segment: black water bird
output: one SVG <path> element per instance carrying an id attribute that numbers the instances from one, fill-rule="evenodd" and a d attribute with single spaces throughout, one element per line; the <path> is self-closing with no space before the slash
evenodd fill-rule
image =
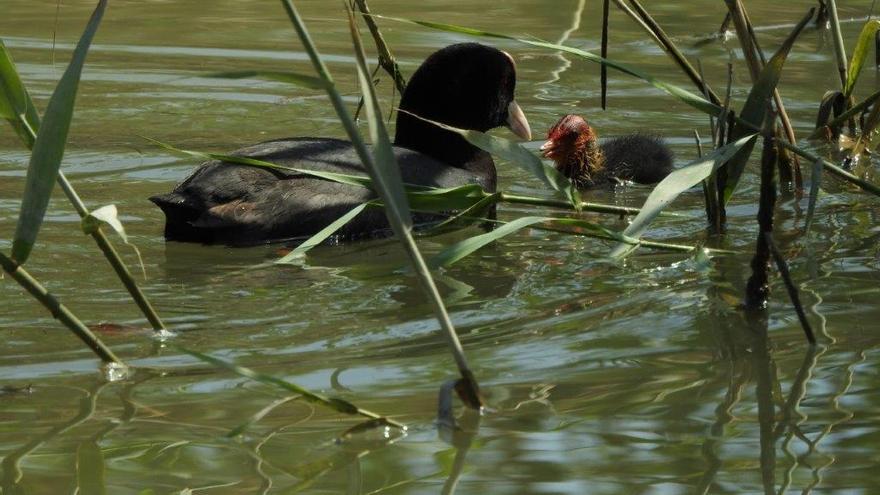
<path id="1" fill-rule="evenodd" d="M 530 140 L 530 129 L 524 114 L 514 99 L 516 79 L 515 63 L 509 54 L 481 44 L 466 43 L 448 46 L 430 55 L 412 76 L 401 99 L 397 117 L 394 150 L 404 183 L 437 187 L 452 187 L 474 183 L 491 192 L 496 189 L 496 170 L 491 155 L 475 147 L 458 135 L 417 118 L 411 114 L 457 127 L 484 132 L 505 125 L 523 139 Z M 308 238 L 356 206 L 376 197 L 370 189 L 335 182 L 303 174 L 210 160 L 202 164 L 171 192 L 149 198 L 166 214 L 165 238 L 169 240 L 234 245 L 245 245 Z M 300 137 L 265 142 L 236 150 L 234 155 L 262 160 L 288 167 L 357 175 L 367 175 L 351 143 L 340 139 Z M 390 229 L 384 213 L 380 208 L 368 208 L 337 233 L 340 240 L 387 235 Z"/>

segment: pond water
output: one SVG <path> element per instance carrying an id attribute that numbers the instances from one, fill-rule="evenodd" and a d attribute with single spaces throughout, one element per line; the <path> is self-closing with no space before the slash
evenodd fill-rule
<path id="1" fill-rule="evenodd" d="M 643 249 L 622 262 L 608 261 L 609 243 L 527 228 L 438 273 L 437 280 L 492 411 L 478 422 L 466 414 L 456 435 L 437 432 L 437 390 L 457 373 L 430 309 L 397 244 L 386 240 L 316 248 L 302 267 L 254 268 L 278 256 L 278 246 L 237 249 L 164 243 L 162 214 L 145 198 L 168 190 L 195 166 L 147 143 L 145 136 L 190 149 L 225 152 L 252 142 L 293 135 L 344 136 L 324 95 L 276 83 L 202 78 L 208 72 L 253 69 L 310 71 L 309 64 L 279 3 L 235 0 L 152 2 L 112 1 L 87 62 L 63 168 L 91 208 L 114 202 L 146 265 L 144 289 L 177 337 L 165 346 L 146 332 L 102 332 L 105 342 L 137 370 L 131 379 L 107 384 L 93 355 L 7 277 L 0 282 L 0 386 L 32 388 L 0 393 L 0 449 L 3 493 L 422 493 L 877 493 L 880 456 L 880 307 L 879 200 L 826 177 L 811 236 L 803 236 L 807 197 L 784 196 L 778 206 L 776 235 L 822 345 L 810 350 L 778 277 L 772 277 L 772 299 L 765 318 L 748 319 L 738 308 L 755 239 L 757 175 L 750 171 L 729 212 L 729 233 L 719 240 L 705 232 L 700 191 L 684 193 L 673 208 L 694 218 L 663 218 L 646 234 L 651 240 L 723 246 L 739 254 L 701 259 Z M 609 110 L 599 109 L 599 66 L 512 42 L 502 43 L 518 62 L 517 98 L 529 118 L 537 141 L 564 112 L 584 113 L 604 137 L 643 129 L 661 134 L 673 145 L 680 166 L 695 158 L 692 130 L 708 135 L 706 117 L 635 79 L 610 71 Z M 92 242 L 80 233 L 75 213 L 57 190 L 28 269 L 84 320 L 145 327 L 145 322 Z M 601 2 L 520 0 L 490 3 L 455 0 L 408 2 L 374 0 L 371 8 L 386 15 L 445 22 L 597 48 Z M 43 109 L 95 2 L 3 0 L 0 31 L 39 107 Z M 721 93 L 731 44 L 697 41 L 718 28 L 724 14 L 722 1 L 650 1 L 648 8 Z M 808 135 L 822 93 L 839 85 L 826 32 L 810 29 L 798 42 L 782 76 L 782 93 L 799 135 Z M 359 422 L 193 359 L 174 346 L 198 350 L 351 402 L 408 424 L 407 434 L 343 434 Z M 351 107 L 358 98 L 350 41 L 341 5 L 320 0 L 297 2 Z M 689 89 L 688 81 L 627 17 L 612 11 L 612 58 Z M 28 158 L 8 128 L 0 133 L 0 249 L 9 252 Z M 429 52 L 466 37 L 388 21 L 379 21 L 407 76 Z M 764 48 L 772 50 L 813 2 L 746 2 Z M 549 195 L 540 182 L 507 163 L 499 162 L 500 188 L 522 194 Z M 871 1 L 840 2 L 846 46 L 853 46 Z M 649 188 L 591 192 L 591 200 L 640 207 Z M 418 241 L 426 256 L 479 231 L 473 229 Z M 737 59 L 732 96 L 740 106 L 750 86 L 742 61 Z M 866 67 L 856 97 L 876 91 L 879 73 Z M 553 211 L 507 205 L 499 209 L 501 219 Z M 393 96 L 387 76 L 378 85 L 386 110 Z M 620 230 L 626 224 L 614 217 L 584 216 Z M 136 267 L 134 251 L 120 244 L 124 258 Z"/>

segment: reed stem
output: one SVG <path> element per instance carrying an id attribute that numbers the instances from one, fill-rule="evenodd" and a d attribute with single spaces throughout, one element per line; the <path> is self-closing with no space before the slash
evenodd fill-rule
<path id="1" fill-rule="evenodd" d="M 836 3 L 836 0 L 826 0 L 826 4 L 830 19 L 830 25 L 832 33 L 832 38 L 839 75 L 841 82 L 841 90 L 845 90 L 847 78 L 847 60 Z"/>
<path id="2" fill-rule="evenodd" d="M 320 56 L 292 0 L 281 0 L 284 7 L 317 73 L 327 84 L 327 93 L 334 108 L 360 159 L 370 174 L 377 191 L 385 206 L 385 211 L 393 230 L 407 252 L 424 289 L 434 307 L 435 313 L 457 365 L 459 372 L 470 391 L 469 395 L 478 402 L 467 405 L 479 407 L 479 388 L 467 363 L 462 346 L 435 283 L 408 227 L 406 221 L 390 200 L 391 192 L 385 189 L 384 182 L 376 180 L 373 176 L 376 172 L 376 167 L 372 156 L 369 152 L 339 93 L 336 89 L 329 71 Z"/>
<path id="3" fill-rule="evenodd" d="M 393 79 L 397 90 L 402 96 L 406 86 L 406 82 L 390 49 L 380 31 L 373 17 L 367 4 L 366 0 L 354 0 L 374 40 L 378 54 L 378 63 Z"/>

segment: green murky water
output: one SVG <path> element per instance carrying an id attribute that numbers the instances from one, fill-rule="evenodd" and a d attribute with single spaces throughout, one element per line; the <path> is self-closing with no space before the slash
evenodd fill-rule
<path id="1" fill-rule="evenodd" d="M 605 261 L 609 246 L 598 241 L 527 230 L 483 250 L 437 276 L 462 340 L 494 411 L 456 435 L 439 434 L 435 422 L 438 387 L 454 376 L 454 367 L 415 279 L 401 269 L 406 260 L 394 242 L 379 241 L 316 249 L 305 268 L 247 270 L 278 255 L 274 247 L 235 249 L 163 243 L 161 214 L 145 198 L 173 187 L 193 166 L 147 144 L 143 135 L 192 149 L 226 151 L 256 141 L 291 135 L 343 136 L 334 114 L 322 95 L 273 83 L 198 78 L 199 73 L 235 69 L 310 69 L 279 4 L 269 1 L 117 1 L 112 2 L 87 63 L 64 169 L 91 207 L 115 203 L 146 264 L 145 290 L 179 336 L 172 343 L 212 354 L 353 402 L 409 424 L 407 436 L 384 439 L 376 432 L 336 441 L 355 421 L 286 397 L 278 391 L 211 368 L 151 339 L 149 333 L 105 333 L 102 338 L 138 371 L 128 382 L 104 383 L 93 355 L 7 278 L 0 282 L 0 386 L 32 386 L 30 393 L 0 393 L 0 449 L 3 493 L 184 493 L 726 493 L 876 493 L 880 446 L 879 201 L 826 178 L 811 238 L 802 235 L 807 199 L 781 199 L 777 236 L 823 346 L 810 353 L 778 279 L 766 321 L 750 322 L 734 307 L 744 285 L 754 237 L 756 181 L 752 173 L 730 211 L 730 233 L 720 241 L 707 238 L 701 220 L 664 219 L 648 237 L 684 243 L 712 242 L 741 252 L 705 265 L 683 256 L 641 251 L 621 264 Z M 605 136 L 647 128 L 670 140 L 682 165 L 695 157 L 692 128 L 706 135 L 706 118 L 634 79 L 610 72 L 610 110 L 598 110 L 598 66 L 511 43 L 502 44 L 519 62 L 518 98 L 538 137 L 563 113 L 583 112 Z M 145 325 L 98 251 L 78 230 L 78 219 L 61 194 L 56 194 L 29 269 L 85 320 Z M 600 2 L 517 0 L 488 4 L 458 0 L 399 2 L 375 0 L 375 12 L 560 40 L 585 49 L 597 47 Z M 92 1 L 64 1 L 56 24 L 56 2 L 4 0 L 0 6 L 0 30 L 39 106 L 43 107 L 88 16 Z M 811 29 L 797 43 L 780 87 L 799 134 L 807 135 L 821 94 L 839 83 L 823 33 Z M 716 29 L 724 14 L 721 1 L 650 1 L 648 8 L 721 90 L 730 44 L 695 44 L 698 36 Z M 297 1 L 350 104 L 358 100 L 349 40 L 340 6 L 332 2 Z M 9 250 L 28 158 L 9 129 L 0 132 L 0 249 Z M 688 83 L 626 17 L 614 11 L 611 57 L 683 86 Z M 386 21 L 381 24 L 408 75 L 431 50 L 465 38 Z M 811 2 L 748 2 L 763 46 L 775 47 Z M 500 187 L 517 193 L 544 194 L 540 182 L 501 162 Z M 596 192 L 592 200 L 639 206 L 648 190 L 632 188 L 615 193 Z M 420 241 L 428 256 L 475 230 Z M 701 215 L 702 195 L 694 190 L 678 200 L 677 211 Z M 867 14 L 871 1 L 840 2 L 843 20 Z M 238 439 L 225 436 L 268 405 L 275 406 Z M 733 95 L 741 103 L 748 88 L 748 76 L 737 63 Z M 877 90 L 878 74 L 868 67 L 857 90 L 861 96 Z M 862 23 L 846 21 L 844 35 L 851 48 Z M 379 85 L 387 109 L 392 89 L 385 78 Z M 501 218 L 535 211 L 504 206 Z M 622 228 L 619 219 L 602 218 L 611 227 Z"/>

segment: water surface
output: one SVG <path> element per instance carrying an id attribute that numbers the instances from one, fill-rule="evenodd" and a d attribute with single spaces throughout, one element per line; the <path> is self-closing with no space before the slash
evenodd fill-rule
<path id="1" fill-rule="evenodd" d="M 106 384 L 92 354 L 7 278 L 0 282 L 0 386 L 33 386 L 30 393 L 0 394 L 0 449 L 3 493 L 89 493 L 90 483 L 105 485 L 107 493 L 335 493 L 784 493 L 876 493 L 880 444 L 878 264 L 878 200 L 825 177 L 811 237 L 802 235 L 807 198 L 785 197 L 779 203 L 777 237 L 822 345 L 811 352 L 776 276 L 766 318 L 750 322 L 736 307 L 745 283 L 755 232 L 757 177 L 750 171 L 731 209 L 728 236 L 712 238 L 704 230 L 701 193 L 685 193 L 674 208 L 695 217 L 658 220 L 647 237 L 672 242 L 723 246 L 739 253 L 705 262 L 687 256 L 642 250 L 621 263 L 606 260 L 611 245 L 591 239 L 526 229 L 437 274 L 441 289 L 492 411 L 478 424 L 464 417 L 465 434 L 439 435 L 435 424 L 437 390 L 456 373 L 431 311 L 395 242 L 385 240 L 316 248 L 302 267 L 253 269 L 279 255 L 275 246 L 240 249 L 164 243 L 161 212 L 145 199 L 171 188 L 196 164 L 152 147 L 142 135 L 191 149 L 222 152 L 257 141 L 293 135 L 344 136 L 324 96 L 276 83 L 203 78 L 210 71 L 255 69 L 309 71 L 308 61 L 278 3 L 239 0 L 152 2 L 112 1 L 88 59 L 63 168 L 91 208 L 114 203 L 146 264 L 144 289 L 177 336 L 172 344 L 205 352 L 352 402 L 409 424 L 408 435 L 384 440 L 378 431 L 337 441 L 356 421 L 287 397 L 284 393 L 201 363 L 139 332 L 104 333 L 104 340 L 137 371 L 131 380 Z M 643 129 L 661 134 L 673 145 L 680 166 L 695 158 L 692 129 L 707 136 L 707 118 L 639 81 L 611 71 L 608 111 L 599 110 L 598 66 L 511 42 L 500 43 L 518 61 L 518 96 L 538 139 L 562 113 L 582 112 L 605 137 Z M 92 242 L 79 232 L 77 215 L 58 192 L 28 269 L 86 321 L 146 325 Z M 588 49 L 597 48 L 601 15 L 598 2 L 518 0 L 490 4 L 456 0 L 403 2 L 375 1 L 370 4 L 377 13 L 460 24 L 503 33 L 534 36 Z M 5 0 L 0 31 L 39 107 L 43 109 L 94 2 L 68 0 L 56 20 L 56 3 Z M 737 42 L 697 44 L 701 36 L 716 30 L 724 14 L 721 1 L 650 1 L 649 10 L 722 92 L 729 52 Z M 801 137 L 810 132 L 818 100 L 839 82 L 824 31 L 808 30 L 795 47 L 782 79 L 783 97 Z M 336 79 L 353 107 L 359 98 L 344 12 L 332 2 L 297 1 Z M 616 10 L 612 15 L 612 58 L 688 88 L 688 82 L 630 20 Z M 11 130 L 0 131 L 0 249 L 10 249 L 28 159 Z M 381 20 L 381 25 L 407 76 L 433 50 L 466 37 Z M 776 47 L 812 2 L 747 2 L 764 47 Z M 501 189 L 522 194 L 548 195 L 539 181 L 501 161 Z M 864 0 L 841 4 L 846 45 L 852 47 L 871 2 Z M 593 201 L 640 206 L 648 188 L 592 193 Z M 427 256 L 478 231 L 470 230 L 419 241 Z M 732 95 L 739 106 L 749 89 L 748 76 L 737 59 Z M 236 439 L 225 436 L 271 403 L 276 407 Z M 499 217 L 555 213 L 548 209 L 503 206 Z M 877 71 L 866 67 L 857 94 L 877 91 Z M 378 85 L 386 110 L 394 97 L 387 76 Z M 584 215 L 619 230 L 626 224 L 615 218 Z M 135 267 L 134 252 L 121 245 L 124 257 Z"/>

